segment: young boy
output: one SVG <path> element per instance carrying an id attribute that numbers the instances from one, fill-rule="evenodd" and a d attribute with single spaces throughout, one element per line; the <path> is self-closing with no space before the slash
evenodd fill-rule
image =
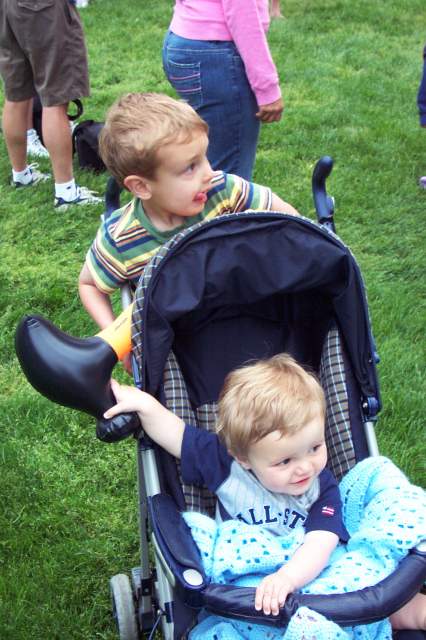
<path id="1" fill-rule="evenodd" d="M 288 355 L 282 354 L 238 369 L 228 375 L 219 399 L 219 414 L 216 434 L 187 425 L 149 395 L 134 388 L 121 386 L 112 381 L 117 404 L 105 413 L 107 419 L 121 412 L 137 411 L 147 434 L 170 453 L 181 460 L 182 477 L 186 483 L 207 486 L 218 498 L 217 519 L 238 519 L 254 525 L 262 525 L 281 535 L 303 526 L 305 533 L 304 541 L 291 560 L 275 573 L 266 577 L 257 588 L 255 608 L 276 615 L 289 593 L 307 584 L 323 570 L 339 540 L 345 541 L 349 538 L 342 521 L 340 494 L 335 479 L 325 467 L 327 454 L 324 437 L 325 400 L 321 387 L 314 376 L 308 373 Z"/>
<path id="2" fill-rule="evenodd" d="M 136 284 L 146 264 L 159 248 L 179 231 L 197 222 L 211 219 L 222 214 L 248 210 L 273 210 L 297 215 L 297 211 L 266 188 L 246 181 L 236 176 L 212 171 L 206 156 L 208 144 L 208 126 L 188 104 L 160 94 L 150 93 L 126 94 L 113 105 L 107 115 L 106 122 L 100 138 L 100 153 L 109 171 L 133 196 L 133 200 L 110 216 L 101 226 L 87 256 L 79 278 L 79 293 L 84 306 L 102 330 L 114 320 L 109 294 L 128 281 Z"/>
<path id="3" fill-rule="evenodd" d="M 181 459 L 181 471 L 184 482 L 208 487 L 218 498 L 217 519 L 238 519 L 254 525 L 261 525 L 281 535 L 300 527 L 304 528 L 304 540 L 291 559 L 276 572 L 264 578 L 256 589 L 255 608 L 276 616 L 289 593 L 306 585 L 322 572 L 339 540 L 345 542 L 349 537 L 342 520 L 341 500 L 337 483 L 330 471 L 326 468 L 327 454 L 324 436 L 325 402 L 323 391 L 315 376 L 307 372 L 287 354 L 280 354 L 271 358 L 241 367 L 228 374 L 219 398 L 216 434 L 186 424 L 146 392 L 111 381 L 117 404 L 105 413 L 106 419 L 125 412 L 137 411 L 145 432 L 156 442 L 174 456 Z M 419 594 L 389 618 L 394 629 L 426 629 L 426 595 Z"/>

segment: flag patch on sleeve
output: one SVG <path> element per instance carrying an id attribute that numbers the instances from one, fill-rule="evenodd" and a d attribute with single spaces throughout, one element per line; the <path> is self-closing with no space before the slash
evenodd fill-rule
<path id="1" fill-rule="evenodd" d="M 334 508 L 335 507 L 329 506 L 323 506 L 321 512 L 324 516 L 330 516 L 328 517 L 334 516 L 335 511 Z"/>

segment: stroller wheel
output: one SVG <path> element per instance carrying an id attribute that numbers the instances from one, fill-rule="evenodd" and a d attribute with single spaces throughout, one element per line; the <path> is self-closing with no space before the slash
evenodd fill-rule
<path id="1" fill-rule="evenodd" d="M 110 579 L 110 588 L 112 600 L 113 614 L 117 627 L 120 640 L 139 640 L 139 634 L 136 615 L 135 604 L 131 585 L 128 576 L 124 574 L 117 574 Z"/>

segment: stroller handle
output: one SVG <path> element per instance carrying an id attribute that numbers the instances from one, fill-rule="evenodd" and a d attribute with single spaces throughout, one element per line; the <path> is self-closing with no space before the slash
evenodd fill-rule
<path id="1" fill-rule="evenodd" d="M 254 613 L 255 588 L 213 584 L 208 585 L 203 594 L 204 605 L 211 613 L 249 622 L 271 625 L 280 628 L 286 625 L 299 607 L 306 606 L 342 626 L 352 626 L 376 622 L 389 616 L 409 601 L 418 591 L 426 577 L 426 554 L 414 548 L 409 555 L 404 558 L 392 574 L 375 585 L 357 591 L 338 594 L 320 595 L 301 594 L 297 593 L 289 595 L 284 606 L 277 616 L 267 616 L 259 612 Z M 403 593 L 400 585 L 404 585 Z"/>
<path id="2" fill-rule="evenodd" d="M 159 494 L 148 498 L 149 511 L 157 542 L 176 580 L 176 586 L 181 592 L 186 605 L 195 609 L 206 609 L 213 614 L 255 624 L 265 624 L 279 628 L 286 626 L 299 607 L 305 606 L 342 626 L 352 626 L 372 623 L 384 619 L 402 607 L 420 590 L 426 578 L 426 545 L 423 541 L 405 557 L 391 574 L 376 584 L 356 591 L 334 594 L 315 594 L 291 593 L 277 616 L 266 615 L 254 608 L 256 588 L 221 584 L 209 583 L 205 575 L 199 552 L 190 531 L 174 501 L 165 494 Z M 186 569 L 196 569 L 200 578 L 199 588 L 187 582 L 185 575 Z"/>
<path id="3" fill-rule="evenodd" d="M 334 162 L 330 156 L 322 156 L 315 165 L 312 177 L 312 190 L 314 203 L 318 220 L 321 225 L 334 232 L 335 228 L 333 219 L 334 211 L 334 199 L 326 193 L 326 181 L 332 170 Z"/>

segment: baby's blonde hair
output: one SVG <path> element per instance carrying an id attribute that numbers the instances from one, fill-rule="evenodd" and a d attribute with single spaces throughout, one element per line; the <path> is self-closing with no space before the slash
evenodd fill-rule
<path id="1" fill-rule="evenodd" d="M 208 126 L 188 104 L 165 95 L 154 93 L 130 93 L 121 97 L 112 105 L 107 114 L 105 124 L 99 137 L 99 148 L 100 154 L 109 171 L 123 187 L 124 178 L 130 175 L 142 176 L 153 180 L 158 164 L 157 152 L 164 145 L 175 142 L 184 143 L 191 140 L 195 132 L 208 133 Z"/>
<path id="2" fill-rule="evenodd" d="M 237 458 L 246 458 L 249 446 L 272 432 L 277 431 L 283 435 L 290 435 L 302 428 L 317 415 L 325 417 L 325 399 L 323 391 L 315 375 L 305 370 L 289 354 L 279 354 L 271 358 L 248 364 L 229 373 L 226 379 L 219 398 L 218 409 L 218 419 L 216 430 L 230 453 Z"/>

